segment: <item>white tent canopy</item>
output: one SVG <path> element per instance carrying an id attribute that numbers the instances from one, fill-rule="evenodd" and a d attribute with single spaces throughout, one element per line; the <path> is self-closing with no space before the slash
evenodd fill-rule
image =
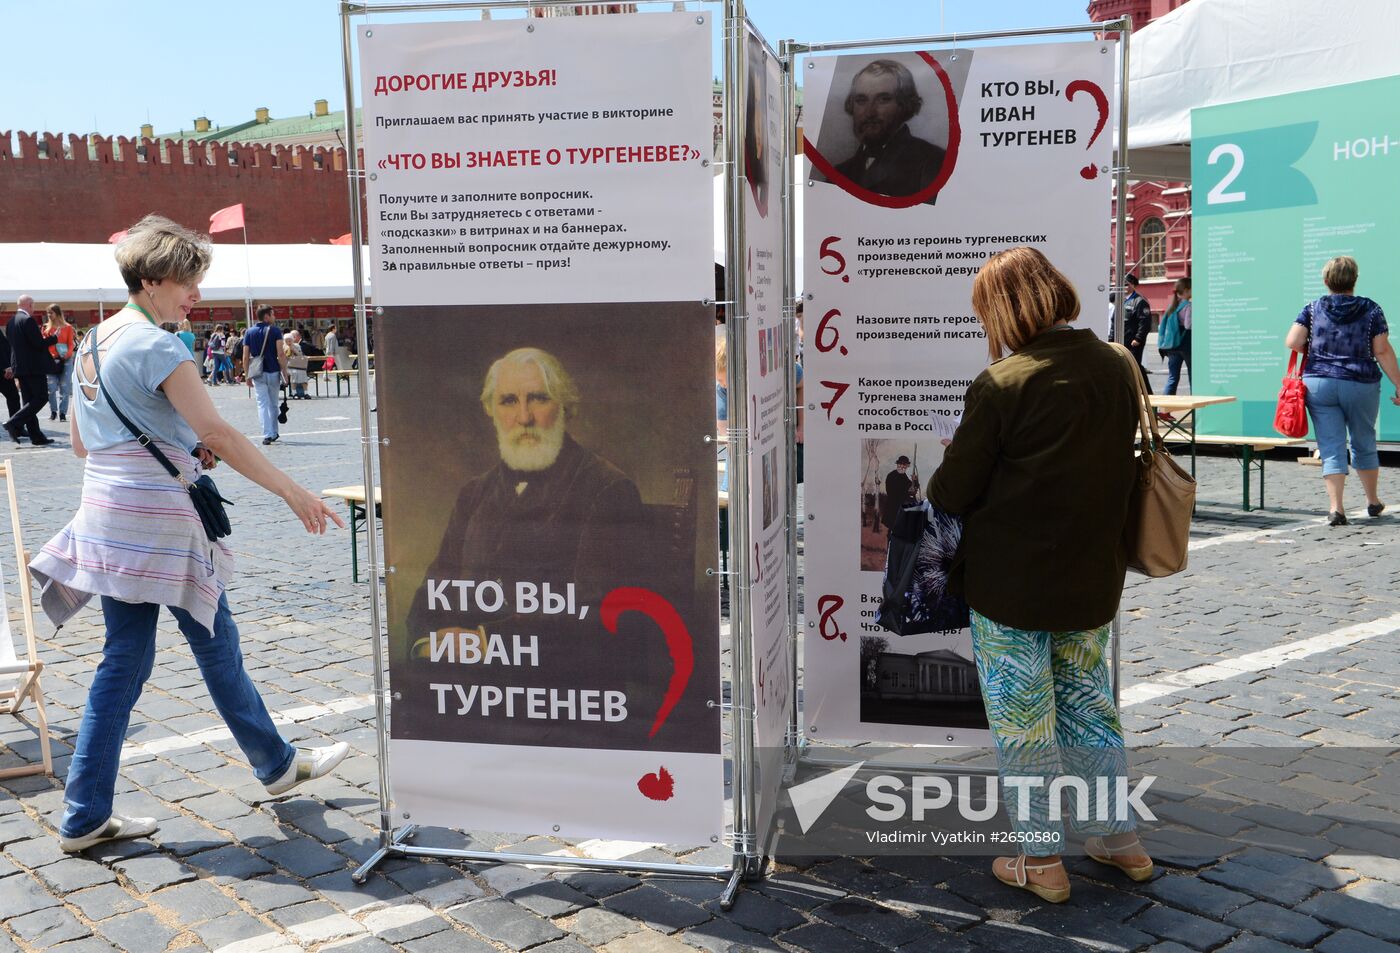
<path id="1" fill-rule="evenodd" d="M 210 270 L 201 284 L 202 297 L 209 301 L 242 301 L 249 297 L 258 300 L 289 301 L 344 300 L 354 297 L 351 250 L 350 246 L 255 244 L 245 247 L 241 244 L 216 244 Z M 11 306 L 19 294 L 29 293 L 41 304 L 54 301 L 69 303 L 123 303 L 128 297 L 113 257 L 112 244 L 17 243 L 0 245 L 0 301 Z M 364 273 L 368 282 L 368 260 Z"/>
<path id="2" fill-rule="evenodd" d="M 1194 108 L 1261 98 L 1400 74 L 1400 0 L 1192 0 L 1132 35 L 1130 49 L 1128 161 L 1134 178 L 1190 179 L 1190 111 Z"/>

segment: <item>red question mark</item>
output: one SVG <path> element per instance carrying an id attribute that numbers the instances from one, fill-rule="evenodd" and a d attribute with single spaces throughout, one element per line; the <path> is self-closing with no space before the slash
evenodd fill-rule
<path id="1" fill-rule="evenodd" d="M 624 612 L 634 611 L 644 614 L 657 624 L 664 636 L 674 666 L 666 693 L 656 715 L 648 737 L 654 737 L 665 722 L 684 693 L 694 668 L 693 640 L 679 614 L 667 599 L 650 590 L 636 587 L 621 587 L 608 593 L 601 603 L 601 619 L 609 633 L 616 634 L 619 618 Z"/>
<path id="2" fill-rule="evenodd" d="M 1078 92 L 1086 92 L 1090 94 L 1097 108 L 1098 118 L 1093 132 L 1086 146 L 1086 150 L 1092 146 L 1107 123 L 1109 108 L 1108 100 L 1103 90 L 1097 84 L 1087 80 L 1075 80 L 1066 87 L 1066 98 L 1072 102 Z M 1099 172 L 1098 167 L 1091 163 L 1080 169 L 1080 176 L 1089 180 L 1096 178 Z"/>

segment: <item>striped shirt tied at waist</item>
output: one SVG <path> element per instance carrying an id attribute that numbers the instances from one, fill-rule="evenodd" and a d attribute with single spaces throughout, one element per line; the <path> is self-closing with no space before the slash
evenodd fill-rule
<path id="1" fill-rule="evenodd" d="M 210 542 L 186 489 L 166 472 L 147 450 L 134 441 L 87 454 L 81 504 L 71 522 L 43 546 L 28 568 L 40 591 L 43 610 L 55 626 L 63 624 L 94 596 L 111 596 L 122 601 L 182 607 L 212 634 L 217 603 L 233 573 L 233 553 L 220 541 Z M 186 451 L 161 441 L 156 443 L 188 480 L 194 481 L 202 471 L 197 460 Z"/>

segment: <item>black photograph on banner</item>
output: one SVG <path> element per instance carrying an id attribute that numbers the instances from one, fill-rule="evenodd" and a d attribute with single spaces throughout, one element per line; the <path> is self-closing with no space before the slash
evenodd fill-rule
<path id="1" fill-rule="evenodd" d="M 768 81 L 768 53 L 762 43 L 750 37 L 746 44 L 747 54 L 747 101 L 744 120 L 744 171 L 759 217 L 766 219 L 769 212 L 770 178 L 768 172 L 771 151 L 775 143 L 768 126 L 770 95 L 776 95 L 776 91 L 770 91 Z"/>
<path id="2" fill-rule="evenodd" d="M 880 438 L 861 440 L 861 476 L 859 501 L 861 518 L 859 568 L 863 571 L 884 572 L 890 531 L 902 506 L 910 502 L 923 501 L 925 485 L 942 460 L 948 438 Z"/>
<path id="3" fill-rule="evenodd" d="M 375 322 L 380 352 L 406 371 L 390 377 L 381 356 L 380 426 L 395 442 L 383 465 L 385 544 L 395 563 L 387 582 L 391 680 L 396 697 L 390 732 L 395 739 L 585 748 L 717 752 L 718 595 L 716 581 L 716 471 L 713 445 L 702 439 L 714 427 L 713 336 L 711 312 L 697 303 L 401 307 Z"/>
<path id="4" fill-rule="evenodd" d="M 818 139 L 804 143 L 815 181 L 832 183 L 866 203 L 894 208 L 936 203 L 938 193 L 951 176 L 962 144 L 958 108 L 973 56 L 970 50 L 948 51 L 841 56 L 835 68 Z"/>
<path id="5" fill-rule="evenodd" d="M 974 659 L 965 639 L 949 637 L 947 646 L 914 650 L 898 636 L 886 634 L 861 634 L 859 650 L 860 715 L 862 722 L 986 729 L 988 725 Z"/>

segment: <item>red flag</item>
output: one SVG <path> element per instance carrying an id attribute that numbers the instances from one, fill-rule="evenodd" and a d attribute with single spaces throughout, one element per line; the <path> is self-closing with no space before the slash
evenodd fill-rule
<path id="1" fill-rule="evenodd" d="M 217 211 L 210 216 L 210 234 L 234 229 L 243 228 L 245 224 L 243 203 L 240 203 Z"/>
<path id="2" fill-rule="evenodd" d="M 123 240 L 127 234 L 127 230 L 121 230 L 110 235 L 107 241 L 114 244 Z"/>
<path id="3" fill-rule="evenodd" d="M 330 240 L 330 244 L 335 245 L 350 245 L 352 242 L 352 233 L 346 233 L 338 237 Z"/>

